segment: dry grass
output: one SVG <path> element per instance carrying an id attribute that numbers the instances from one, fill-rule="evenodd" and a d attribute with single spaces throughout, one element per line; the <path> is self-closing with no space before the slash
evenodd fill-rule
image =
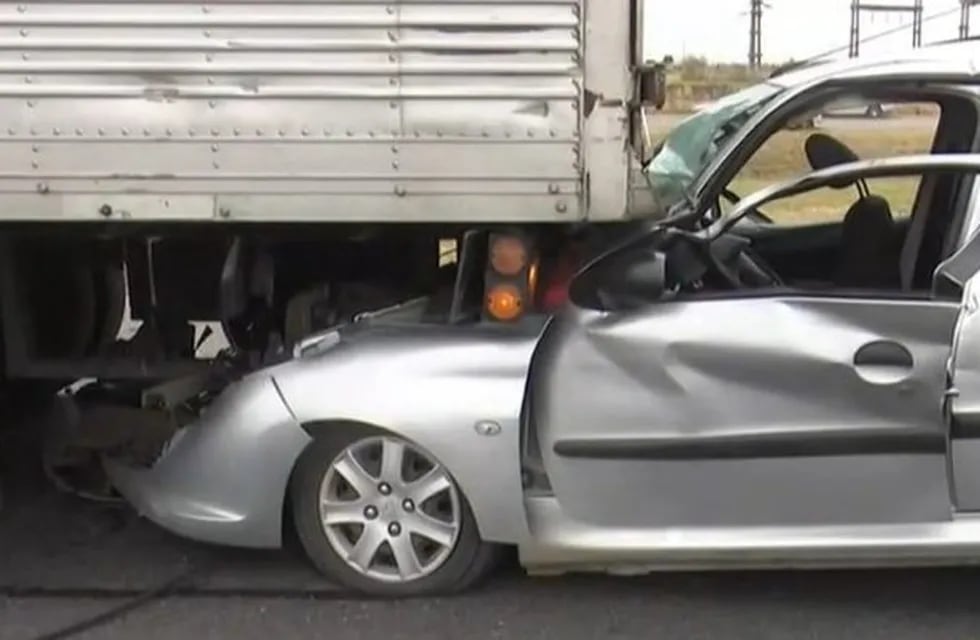
<path id="1" fill-rule="evenodd" d="M 860 120 L 848 120 L 846 125 L 824 125 L 818 130 L 841 140 L 863 158 L 876 158 L 896 155 L 929 152 L 934 131 L 934 123 L 929 119 L 903 118 L 901 122 L 868 120 L 863 127 Z M 796 176 L 807 171 L 809 167 L 804 151 L 805 140 L 815 131 L 809 130 L 786 130 L 778 133 L 765 143 L 743 169 L 742 175 L 747 178 L 779 179 Z"/>
<path id="2" fill-rule="evenodd" d="M 875 158 L 929 152 L 934 132 L 934 121 L 930 118 L 902 118 L 902 121 L 868 121 L 864 127 L 860 121 L 850 121 L 847 126 L 828 126 L 823 129 L 849 146 L 862 158 Z M 806 139 L 813 131 L 781 131 L 768 141 L 746 165 L 732 186 L 734 192 L 745 195 L 776 181 L 793 178 L 809 171 L 809 165 L 803 150 Z M 778 222 L 784 224 L 839 220 L 856 197 L 855 189 L 832 189 L 826 188 L 777 202 L 765 208 L 765 213 Z M 879 179 L 869 181 L 870 191 L 887 198 L 896 216 L 909 215 L 919 180 L 915 177 Z"/>
<path id="3" fill-rule="evenodd" d="M 841 119 L 825 119 L 818 130 L 833 136 L 848 145 L 862 158 L 877 158 L 905 154 L 928 153 L 934 135 L 935 119 L 930 117 L 896 116 L 885 120 Z M 804 152 L 805 141 L 815 130 L 786 130 L 776 134 L 761 147 L 730 186 L 736 194 L 744 196 L 776 182 L 800 176 L 811 170 Z M 773 203 L 763 208 L 764 212 L 780 224 L 796 224 L 838 220 L 857 197 L 854 188 L 838 190 L 823 189 Z M 871 191 L 888 199 L 896 216 L 909 215 L 918 183 L 917 177 L 869 180 Z M 655 120 L 657 125 L 652 133 L 659 140 L 677 121 Z"/>
<path id="4" fill-rule="evenodd" d="M 821 189 L 798 196 L 775 202 L 761 208 L 760 210 L 780 225 L 807 224 L 822 222 L 839 221 L 858 196 L 855 188 L 839 189 Z M 912 207 L 918 180 L 913 178 L 891 178 L 868 181 L 872 193 L 882 196 L 890 203 L 895 218 L 908 216 Z M 750 178 L 740 178 L 733 182 L 733 189 L 736 193 L 746 195 L 773 183 L 764 179 Z"/>

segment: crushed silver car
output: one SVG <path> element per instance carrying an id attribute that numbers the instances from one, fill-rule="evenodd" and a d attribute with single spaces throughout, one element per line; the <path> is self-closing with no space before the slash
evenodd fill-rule
<path id="1" fill-rule="evenodd" d="M 179 534 L 211 542 L 256 547 L 280 546 L 284 521 L 294 526 L 312 562 L 335 581 L 367 593 L 396 595 L 455 591 L 471 585 L 492 567 L 501 544 L 517 546 L 522 564 L 531 572 L 597 570 L 617 573 L 690 568 L 854 566 L 977 562 L 980 558 L 980 235 L 980 82 L 975 72 L 979 49 L 971 44 L 924 49 L 903 59 L 819 65 L 779 76 L 677 126 L 648 164 L 651 192 L 670 206 L 670 215 L 607 249 L 574 277 L 566 306 L 552 317 L 527 315 L 509 324 L 430 320 L 424 304 L 405 304 L 306 339 L 286 361 L 249 373 L 217 394 L 149 461 L 106 460 L 114 484 L 146 517 Z M 938 120 L 925 152 L 868 159 L 825 131 L 808 134 L 804 150 L 813 171 L 738 196 L 736 177 L 755 152 L 795 117 L 852 94 L 889 104 L 934 102 Z M 823 190 L 841 205 L 836 220 L 780 224 L 779 204 Z M 912 187 L 906 200 L 879 186 L 899 177 Z"/>

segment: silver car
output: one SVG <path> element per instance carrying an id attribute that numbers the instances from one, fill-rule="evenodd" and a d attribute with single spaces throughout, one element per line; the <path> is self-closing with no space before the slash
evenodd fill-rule
<path id="1" fill-rule="evenodd" d="M 977 46 L 972 44 L 922 50 L 898 60 L 823 65 L 784 75 L 722 101 L 677 126 L 647 166 L 650 188 L 672 213 L 598 255 L 573 280 L 565 308 L 552 317 L 527 317 L 510 325 L 426 322 L 415 304 L 403 305 L 306 339 L 289 360 L 249 374 L 227 388 L 149 464 L 106 461 L 116 486 L 147 518 L 181 535 L 221 544 L 277 548 L 286 522 L 294 526 L 312 562 L 330 578 L 361 591 L 390 596 L 463 590 L 489 571 L 503 546 L 517 546 L 521 564 L 534 574 L 587 570 L 629 573 L 661 569 L 896 565 L 980 561 L 980 216 Z M 849 91 L 889 102 L 934 100 L 942 109 L 931 154 L 867 160 L 820 132 L 806 140 L 813 171 L 740 198 L 728 185 L 752 153 L 790 118 Z M 834 224 L 777 225 L 765 211 L 780 200 L 824 187 L 853 196 L 844 216 Z M 883 175 L 920 177 L 912 208 L 904 217 L 870 185 Z"/>

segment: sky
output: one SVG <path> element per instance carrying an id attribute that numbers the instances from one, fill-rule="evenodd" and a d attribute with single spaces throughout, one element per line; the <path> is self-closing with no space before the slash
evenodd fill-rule
<path id="1" fill-rule="evenodd" d="M 743 62 L 747 60 L 750 0 L 645 0 L 645 58 L 659 59 L 668 54 L 680 59 L 686 55 L 702 56 L 717 62 Z M 770 6 L 763 15 L 763 61 L 777 64 L 793 58 L 799 60 L 838 47 L 844 47 L 841 56 L 846 56 L 849 35 L 851 0 L 765 0 Z M 884 54 L 912 47 L 911 14 L 864 14 L 861 22 L 861 38 L 906 25 L 901 32 L 862 45 L 861 54 Z M 959 0 L 924 0 L 923 44 L 957 37 L 959 20 Z M 971 34 L 980 34 L 980 5 L 973 9 Z M 912 0 L 874 0 L 880 4 L 912 4 Z M 930 20 L 930 15 L 948 13 Z"/>

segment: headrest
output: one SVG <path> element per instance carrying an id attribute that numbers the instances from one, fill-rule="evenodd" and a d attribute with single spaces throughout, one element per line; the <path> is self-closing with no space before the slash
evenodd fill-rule
<path id="1" fill-rule="evenodd" d="M 819 170 L 858 161 L 860 159 L 855 152 L 838 140 L 826 134 L 820 133 L 814 133 L 808 137 L 805 143 L 805 152 L 813 170 Z M 851 186 L 855 180 L 845 179 L 840 181 L 832 182 L 829 186 L 839 189 Z"/>

